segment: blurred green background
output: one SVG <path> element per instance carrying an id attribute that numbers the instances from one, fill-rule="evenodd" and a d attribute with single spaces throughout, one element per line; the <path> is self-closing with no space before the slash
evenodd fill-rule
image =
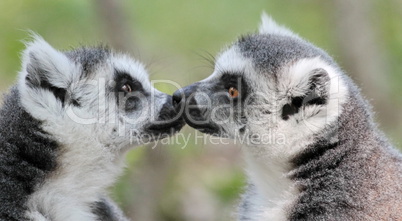
<path id="1" fill-rule="evenodd" d="M 56 48 L 66 50 L 83 45 L 94 45 L 105 43 L 121 51 L 129 52 L 136 58 L 147 64 L 152 79 L 166 79 L 174 81 L 183 86 L 207 77 L 212 72 L 212 67 L 205 58 L 218 53 L 223 47 L 236 39 L 239 35 L 256 31 L 263 9 L 276 20 L 325 50 L 337 60 L 345 71 L 354 79 L 375 107 L 377 121 L 397 147 L 401 147 L 402 118 L 400 113 L 402 109 L 402 0 L 372 0 L 336 0 L 332 1 L 312 0 L 202 0 L 136 0 L 132 1 L 104 0 L 34 0 L 1 0 L 0 5 L 0 88 L 3 93 L 15 82 L 20 65 L 20 53 L 24 48 L 23 40 L 29 39 L 28 29 L 42 36 Z M 111 191 L 114 198 L 134 221 L 183 220 L 232 220 L 232 216 L 245 181 L 240 147 L 233 144 L 225 145 L 214 145 L 203 140 L 210 139 L 186 127 L 181 135 L 190 138 L 188 146 L 183 144 L 185 138 L 181 137 L 173 144 L 159 145 L 155 148 L 141 147 L 129 152 L 127 156 L 127 171 Z M 156 85 L 164 92 L 171 93 L 176 89 L 163 85 Z"/>

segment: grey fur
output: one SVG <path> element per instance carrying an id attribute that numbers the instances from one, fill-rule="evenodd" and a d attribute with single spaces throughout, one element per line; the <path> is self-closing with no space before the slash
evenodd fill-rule
<path id="1" fill-rule="evenodd" d="M 104 195 L 122 170 L 124 154 L 129 147 L 142 144 L 140 135 L 155 140 L 169 135 L 180 130 L 184 123 L 175 110 L 170 96 L 160 92 L 151 86 L 142 64 L 122 54 L 114 54 L 106 47 L 90 48 L 85 47 L 66 52 L 61 52 L 54 49 L 41 38 L 34 35 L 34 41 L 27 44 L 27 49 L 24 51 L 19 83 L 10 90 L 0 110 L 0 221 L 62 221 L 69 220 L 128 221 L 124 214 L 113 201 Z M 83 123 L 83 118 L 77 118 L 77 114 L 101 116 L 100 101 L 106 102 L 104 111 L 111 117 L 88 124 Z M 156 116 L 152 116 L 146 105 L 151 105 Z M 100 86 L 104 86 L 104 97 L 100 97 L 101 90 Z M 99 82 L 99 85 L 88 85 L 87 82 Z M 139 134 L 130 134 L 132 127 Z M 141 99 L 134 97 L 134 93 L 142 95 Z M 147 113 L 146 117 L 139 118 L 143 112 Z M 69 115 L 67 111 L 75 111 L 73 115 Z M 122 132 L 117 130 L 123 123 Z"/>
<path id="2" fill-rule="evenodd" d="M 64 53 L 68 56 L 68 57 L 74 61 L 79 64 L 81 64 L 82 70 L 82 78 L 87 77 L 94 69 L 97 65 L 103 62 L 109 57 L 112 52 L 111 51 L 108 47 L 104 46 L 101 46 L 97 47 L 86 47 L 78 48 Z"/>
<path id="3" fill-rule="evenodd" d="M 251 132 L 250 137 L 264 133 L 269 129 L 277 129 L 291 121 L 295 123 L 283 133 L 289 133 L 292 145 L 261 145 L 245 143 L 243 148 L 247 154 L 249 182 L 238 211 L 238 219 L 242 221 L 279 220 L 297 221 L 301 220 L 312 221 L 333 220 L 342 221 L 389 220 L 402 220 L 402 156 L 388 141 L 374 122 L 371 107 L 353 82 L 339 67 L 328 54 L 263 16 L 263 23 L 268 26 L 260 33 L 243 36 L 219 56 L 212 76 L 178 91 L 174 95 L 175 102 L 187 105 L 184 114 L 187 123 L 198 130 L 218 136 L 231 137 L 237 139 L 236 135 Z M 330 85 L 337 79 L 330 79 L 329 72 L 336 73 L 343 87 L 339 87 L 341 100 L 340 113 L 334 120 L 323 123 L 319 132 L 291 131 L 303 123 L 300 112 L 307 113 L 304 117 L 313 119 L 325 110 L 326 105 L 337 104 L 330 100 Z M 289 180 L 289 193 L 294 186 L 296 191 L 295 195 L 271 205 L 264 192 L 261 183 L 275 186 L 275 180 L 260 180 L 255 177 L 262 179 L 268 177 Z M 310 80 L 296 82 L 284 91 L 283 87 L 300 78 L 299 73 L 292 73 L 299 76 L 286 78 L 286 73 L 296 64 L 304 64 L 309 59 L 311 66 L 317 65 L 317 69 L 305 74 Z M 232 86 L 240 90 L 239 96 L 231 99 L 227 92 Z M 264 99 L 251 97 L 246 104 L 243 97 L 254 93 L 264 94 Z M 236 83 L 228 84 L 232 79 L 242 78 L 241 90 Z M 266 122 L 262 124 L 250 124 L 251 117 Z M 279 168 L 266 169 L 265 165 L 273 165 Z M 298 134 L 306 134 L 304 138 L 293 138 Z M 220 106 L 226 108 L 219 108 L 212 117 L 213 110 Z M 245 115 L 247 111 L 251 111 L 254 115 Z M 207 102 L 205 97 L 213 98 Z M 268 158 L 271 154 L 277 158 Z M 276 188 L 281 188 L 282 182 Z M 280 202 L 286 202 L 284 207 Z M 282 212 L 271 216 L 278 211 Z M 295 90 L 297 95 L 292 95 Z"/>
<path id="4" fill-rule="evenodd" d="M 258 69 L 273 75 L 277 73 L 278 69 L 290 63 L 298 60 L 302 58 L 311 58 L 319 56 L 326 60 L 328 62 L 334 64 L 334 61 L 324 51 L 301 39 L 290 36 L 281 36 L 269 34 L 251 34 L 240 38 L 235 44 L 239 47 L 244 57 L 252 59 L 254 64 Z"/>
<path id="5" fill-rule="evenodd" d="M 31 220 L 26 217 L 26 204 L 29 197 L 51 174 L 57 172 L 58 163 L 57 158 L 62 150 L 61 144 L 59 144 L 53 136 L 42 130 L 42 122 L 34 118 L 21 106 L 19 93 L 17 87 L 14 86 L 6 97 L 3 106 L 0 110 L 0 220 L 9 221 L 26 221 Z M 94 202 L 95 208 L 93 211 L 101 221 L 124 221 L 128 220 L 114 203 L 108 198 L 100 197 L 98 202 Z M 92 62 L 86 58 L 86 62 L 95 65 L 99 60 Z M 46 211 L 43 211 L 43 216 L 46 217 Z M 93 53 L 97 50 L 92 49 Z M 84 60 L 81 56 L 80 61 Z M 85 68 L 89 65 L 83 65 Z"/>
<path id="6" fill-rule="evenodd" d="M 345 111 L 341 115 L 336 123 L 327 127 L 321 134 L 317 134 L 315 144 L 308 147 L 304 152 L 292 159 L 293 166 L 289 172 L 291 179 L 298 183 L 298 187 L 302 193 L 293 207 L 289 212 L 289 220 L 399 220 L 402 216 L 402 169 L 402 155 L 395 150 L 373 122 L 371 108 L 365 99 L 363 99 L 355 85 L 349 80 L 349 87 L 352 93 L 344 107 Z M 329 142 L 330 134 L 338 137 L 338 141 L 334 143 Z"/>
<path id="7" fill-rule="evenodd" d="M 0 207 L 0 220 L 16 221 L 28 220 L 24 217 L 25 203 L 28 197 L 35 189 L 51 172 L 57 169 L 57 153 L 60 149 L 59 144 L 41 129 L 41 123 L 35 119 L 22 108 L 19 99 L 19 94 L 17 89 L 13 88 L 10 93 L 5 99 L 3 107 L 0 110 Z"/>

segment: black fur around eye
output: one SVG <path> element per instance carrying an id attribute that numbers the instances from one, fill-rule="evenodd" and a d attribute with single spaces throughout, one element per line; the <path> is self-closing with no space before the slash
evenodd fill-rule
<path id="1" fill-rule="evenodd" d="M 241 73 L 223 73 L 220 79 L 219 85 L 221 85 L 221 89 L 228 91 L 230 97 L 234 99 L 235 101 L 238 97 L 239 98 L 243 101 L 244 101 L 249 93 L 249 89 L 246 82 Z"/>
<path id="2" fill-rule="evenodd" d="M 233 87 L 237 88 L 241 87 L 242 81 L 243 81 L 241 77 L 240 78 L 238 74 L 234 74 L 227 73 L 223 74 L 221 78 L 221 82 L 224 84 L 225 88 L 229 89 L 229 88 Z"/>
<path id="3" fill-rule="evenodd" d="M 116 87 L 115 85 L 117 91 L 126 93 L 137 92 L 145 92 L 141 83 L 135 79 L 130 75 L 128 73 L 116 70 L 115 71 L 115 77 Z"/>

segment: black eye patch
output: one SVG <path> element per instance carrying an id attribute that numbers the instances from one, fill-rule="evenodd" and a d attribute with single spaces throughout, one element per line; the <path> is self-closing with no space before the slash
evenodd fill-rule
<path id="1" fill-rule="evenodd" d="M 237 74 L 231 73 L 223 73 L 220 79 L 220 85 L 222 85 L 223 89 L 223 90 L 227 90 L 232 87 L 236 88 L 240 93 L 240 96 L 243 102 L 246 98 L 247 94 L 249 94 L 249 89 L 247 84 L 241 73 Z"/>
<path id="2" fill-rule="evenodd" d="M 232 86 L 233 87 L 239 92 L 239 96 L 234 98 L 227 98 L 230 96 L 227 96 L 223 98 L 224 102 L 230 102 L 235 108 L 236 112 L 242 116 L 242 120 L 245 124 L 248 118 L 244 117 L 245 113 L 245 110 L 246 100 L 248 104 L 252 98 L 247 96 L 251 96 L 250 88 L 249 88 L 247 83 L 244 78 L 242 73 L 223 73 L 219 80 L 215 85 L 214 90 L 217 91 L 227 93 L 229 94 L 229 90 Z"/>
<path id="3" fill-rule="evenodd" d="M 119 70 L 115 70 L 115 83 L 116 81 L 115 90 L 117 92 L 124 92 L 122 89 L 122 87 L 126 84 L 128 84 L 131 88 L 133 92 L 136 92 L 145 93 L 145 92 L 141 83 L 137 80 L 127 73 Z"/>
<path id="4" fill-rule="evenodd" d="M 141 83 L 137 80 L 127 73 L 119 70 L 115 70 L 115 77 L 114 79 L 116 83 L 114 87 L 115 92 L 118 105 L 123 105 L 123 109 L 126 111 L 133 111 L 137 109 L 141 108 L 141 97 L 146 97 L 149 95 L 144 89 Z M 123 90 L 123 85 L 129 85 L 132 91 L 131 93 L 127 93 L 127 91 Z M 124 93 L 124 96 L 122 97 L 122 93 Z"/>
<path id="5" fill-rule="evenodd" d="M 303 103 L 303 101 L 305 97 L 301 96 L 297 97 L 292 98 L 291 103 L 289 104 L 284 105 L 282 111 L 282 119 L 287 120 L 289 119 L 289 116 L 293 115 L 299 112 L 299 110 L 301 107 Z"/>
<path id="6" fill-rule="evenodd" d="M 242 85 L 243 81 L 243 78 L 237 74 L 225 73 L 221 76 L 220 81 L 226 90 L 227 89 L 231 88 L 229 87 L 234 87 L 238 89 L 244 85 Z"/>

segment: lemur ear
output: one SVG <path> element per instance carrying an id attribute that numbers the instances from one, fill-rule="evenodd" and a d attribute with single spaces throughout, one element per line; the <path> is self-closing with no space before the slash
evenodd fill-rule
<path id="1" fill-rule="evenodd" d="M 263 12 L 261 16 L 261 23 L 259 27 L 259 33 L 262 34 L 271 34 L 287 36 L 298 36 L 295 34 L 290 30 L 283 26 L 279 25 L 268 15 L 264 12 Z"/>
<path id="2" fill-rule="evenodd" d="M 328 99 L 329 93 L 329 89 L 330 79 L 329 75 L 327 71 L 321 68 L 317 68 L 312 71 L 309 78 L 309 91 L 306 96 L 305 101 L 306 105 L 312 105 L 314 104 L 319 105 L 326 104 Z"/>
<path id="3" fill-rule="evenodd" d="M 22 70 L 20 74 L 22 82 L 26 87 L 43 89 L 48 90 L 54 93 L 55 97 L 63 101 L 66 94 L 66 89 L 71 82 L 71 79 L 76 65 L 69 59 L 62 52 L 58 51 L 51 46 L 42 38 L 36 35 L 33 36 L 33 41 L 26 44 L 27 48 L 24 50 L 23 55 Z"/>
<path id="4" fill-rule="evenodd" d="M 327 71 L 321 68 L 318 68 L 311 71 L 308 75 L 307 86 L 307 91 L 303 95 L 291 97 L 290 102 L 284 105 L 282 109 L 282 119 L 288 120 L 290 116 L 295 114 L 299 112 L 300 108 L 304 106 L 315 105 L 322 105 L 326 104 L 329 96 L 329 87 L 330 79 L 329 75 Z"/>

